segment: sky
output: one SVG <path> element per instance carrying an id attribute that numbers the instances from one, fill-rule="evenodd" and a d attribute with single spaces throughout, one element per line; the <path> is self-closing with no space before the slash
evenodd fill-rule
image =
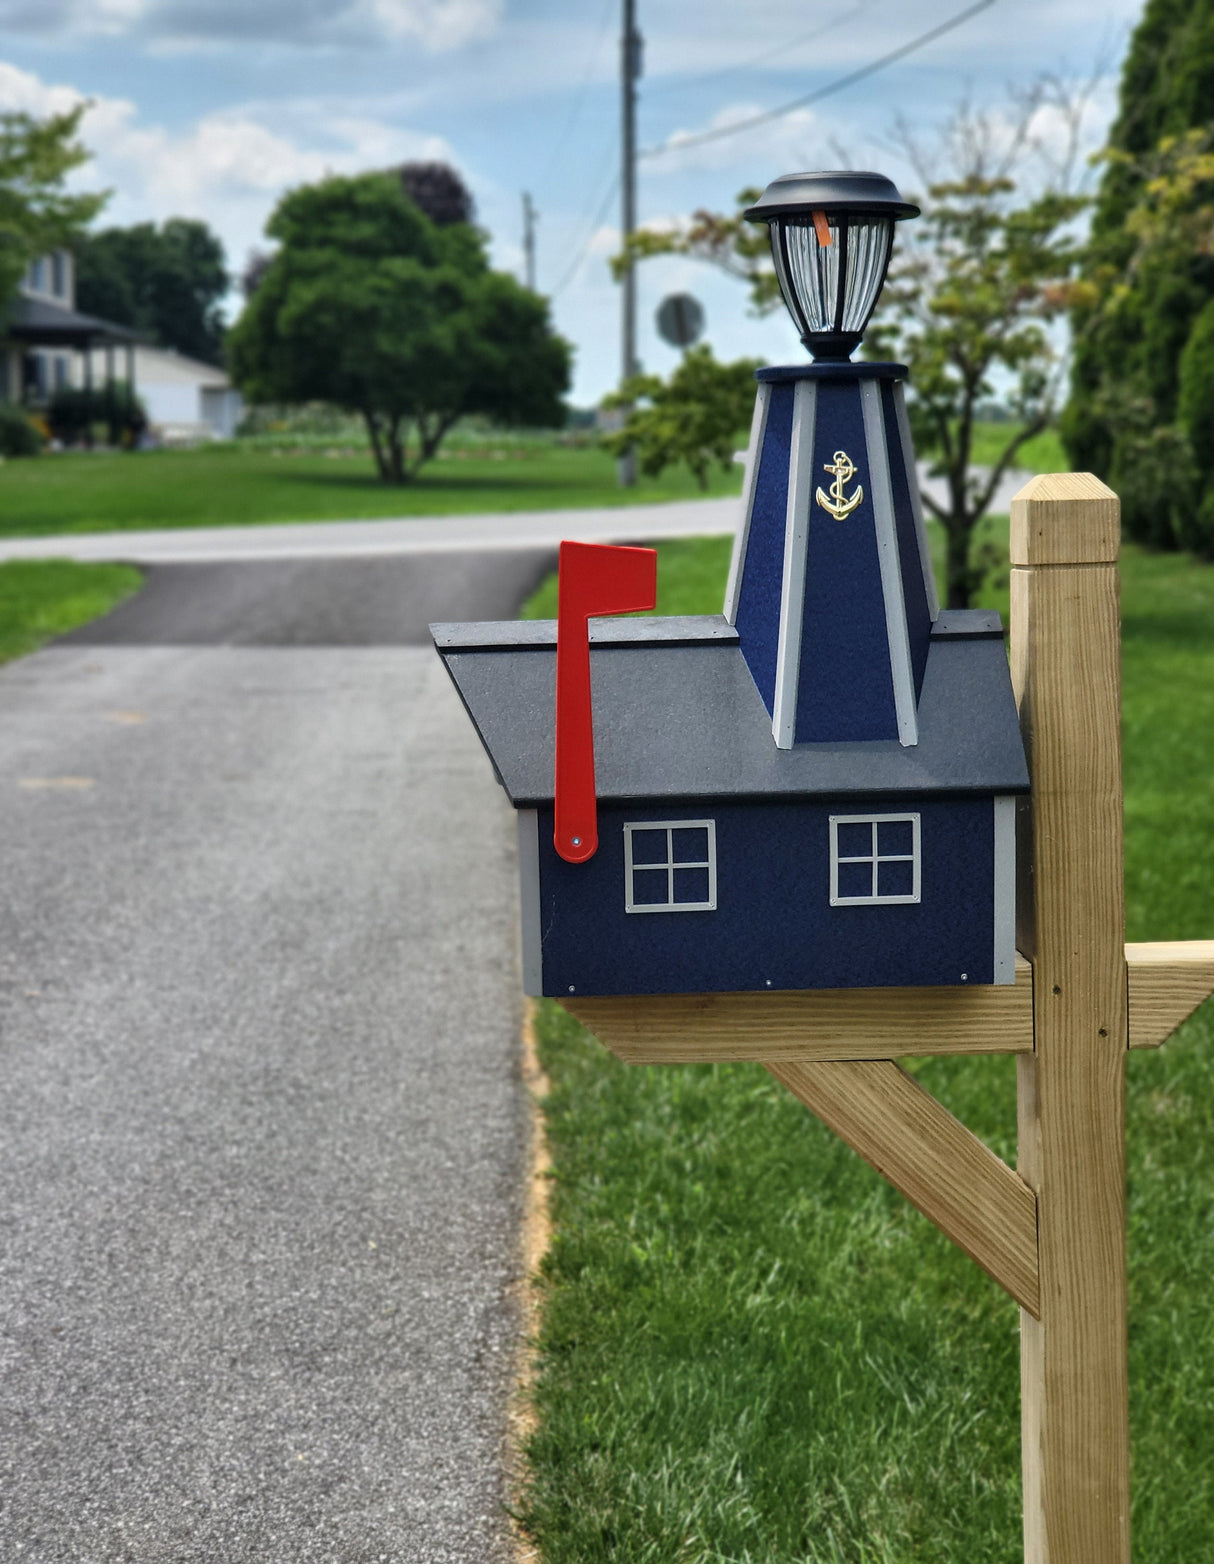
<path id="1" fill-rule="evenodd" d="M 233 273 L 239 274 L 280 194 L 300 183 L 421 158 L 451 162 L 472 190 L 495 266 L 523 277 L 522 193 L 529 192 L 537 212 L 537 287 L 551 298 L 555 326 L 575 345 L 573 404 L 591 406 L 617 382 L 620 363 L 620 300 L 607 263 L 619 243 L 619 0 L 0 0 L 0 109 L 45 114 L 88 99 L 81 137 L 93 156 L 73 183 L 113 192 L 100 226 L 184 216 L 203 219 L 220 235 Z M 737 191 L 794 170 L 845 166 L 877 169 L 914 188 L 897 126 L 905 125 L 928 148 L 963 99 L 990 117 L 996 133 L 1016 116 L 1016 102 L 1042 75 L 1091 88 L 1082 127 L 1085 148 L 1097 147 L 1115 107 L 1117 72 L 1142 0 L 995 0 L 946 33 L 869 78 L 764 124 L 694 146 L 679 143 L 820 91 L 966 11 L 962 0 L 635 0 L 645 54 L 638 109 L 640 222 L 665 225 L 699 208 L 731 210 Z M 707 339 L 719 357 L 799 362 L 804 354 L 784 313 L 754 319 L 742 284 L 699 262 L 665 257 L 640 266 L 638 354 L 645 369 L 667 375 L 679 357 L 656 333 L 656 308 L 670 292 L 692 292 L 705 307 Z M 1061 128 L 1045 107 L 1034 124 L 1047 147 L 1061 140 Z"/>

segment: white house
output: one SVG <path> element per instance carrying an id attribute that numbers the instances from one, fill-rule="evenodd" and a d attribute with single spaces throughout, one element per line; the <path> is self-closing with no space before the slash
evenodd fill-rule
<path id="1" fill-rule="evenodd" d="M 140 341 L 139 334 L 125 326 L 82 313 L 75 309 L 75 271 L 73 258 L 67 250 L 57 250 L 31 262 L 13 300 L 0 340 L 0 399 L 42 406 L 56 390 L 72 386 L 105 386 L 119 379 L 131 385 L 145 406 L 154 432 L 171 441 L 231 437 L 243 410 L 242 399 L 224 370 Z"/>
<path id="2" fill-rule="evenodd" d="M 125 350 L 128 356 L 138 336 L 129 328 L 76 311 L 74 259 L 67 250 L 57 250 L 31 262 L 8 309 L 0 339 L 0 399 L 42 406 L 53 392 L 79 382 L 77 374 L 79 359 L 87 350 L 102 350 L 112 380 L 116 349 Z"/>
<path id="3" fill-rule="evenodd" d="M 137 343 L 132 350 L 134 381 L 153 431 L 169 442 L 233 436 L 243 412 L 243 399 L 224 370 L 178 353 L 173 350 Z M 106 348 L 91 348 L 93 383 L 100 383 L 105 371 Z M 73 383 L 80 384 L 86 370 L 82 363 L 76 370 Z"/>

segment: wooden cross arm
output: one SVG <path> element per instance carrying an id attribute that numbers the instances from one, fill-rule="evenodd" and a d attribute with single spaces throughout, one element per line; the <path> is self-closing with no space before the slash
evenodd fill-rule
<path id="1" fill-rule="evenodd" d="M 636 1064 L 681 1064 L 701 1062 L 821 1063 L 949 1054 L 1028 1053 L 1033 1051 L 1032 978 L 1030 963 L 1018 957 L 1015 984 L 1003 985 L 562 998 L 562 1005 L 624 1061 Z M 1158 1047 L 1214 990 L 1214 940 L 1126 945 L 1129 1004 L 1129 1048 Z"/>
<path id="2" fill-rule="evenodd" d="M 627 1063 L 658 1064 L 748 1060 L 759 1062 L 973 1259 L 1035 1318 L 1040 1314 L 1037 1198 L 1033 1189 L 893 1061 L 902 1055 L 1024 1053 L 1034 1050 L 1032 969 L 1019 958 L 1014 985 L 798 991 L 764 993 L 578 997 L 560 1003 Z M 1214 990 L 1214 941 L 1126 945 L 1129 1048 L 1158 1047 Z"/>
<path id="3" fill-rule="evenodd" d="M 947 1053 L 1012 1053 L 1032 1050 L 1032 985 L 1030 964 L 1018 957 L 1015 985 L 853 989 L 562 998 L 560 1003 L 619 1057 L 636 1064 L 754 1061 L 765 1063 L 806 1063 L 881 1059 Z"/>
<path id="4" fill-rule="evenodd" d="M 1129 1011 L 1129 1047 L 1134 1048 L 1159 1047 L 1214 991 L 1214 941 L 1188 941 L 1127 944 Z"/>

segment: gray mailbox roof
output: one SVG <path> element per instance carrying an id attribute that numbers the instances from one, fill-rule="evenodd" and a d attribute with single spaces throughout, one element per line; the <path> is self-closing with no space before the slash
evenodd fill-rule
<path id="1" fill-rule="evenodd" d="M 1030 787 L 998 616 L 982 611 L 941 612 L 933 631 L 918 711 L 919 743 L 906 748 L 896 741 L 800 744 L 782 751 L 773 744 L 770 718 L 739 650 L 737 633 L 722 616 L 597 620 L 590 626 L 597 793 L 599 800 L 816 796 L 855 793 L 1016 793 Z M 552 621 L 431 625 L 436 645 L 514 806 L 531 807 L 553 799 L 556 623 Z"/>

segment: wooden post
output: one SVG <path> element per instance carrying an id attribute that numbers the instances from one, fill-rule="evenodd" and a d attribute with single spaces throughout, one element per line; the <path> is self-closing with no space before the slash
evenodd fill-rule
<path id="1" fill-rule="evenodd" d="M 1019 963 L 1016 986 L 586 997 L 560 1001 L 630 1064 L 756 1059 L 977 1261 L 1021 1304 L 1025 1564 L 1130 1564 L 1123 1061 L 1128 1047 L 1156 1047 L 1214 991 L 1214 940 L 1124 946 L 1118 579 L 1119 505 L 1115 495 L 1088 474 L 1037 477 L 1011 502 L 1012 674 L 1032 782 L 1032 803 L 1021 815 L 1017 945 L 1032 967 Z M 1019 1082 L 1020 1176 L 1007 1168 L 893 1062 L 903 1054 L 1015 1052 Z"/>
<path id="2" fill-rule="evenodd" d="M 1129 1034 L 1124 933 L 1118 583 L 1119 507 L 1116 495 L 1088 474 L 1039 476 L 1022 489 L 1011 506 L 1011 667 L 1032 779 L 1032 810 L 1020 824 L 1031 837 L 1031 860 L 1023 876 L 1018 943 L 1033 964 L 1035 1052 L 1019 1056 L 1019 1170 L 1038 1198 L 1040 1320 L 1022 1310 L 1022 1420 L 1026 1564 L 1128 1564 L 1130 1557 L 1124 1135 L 1124 1062 Z"/>

